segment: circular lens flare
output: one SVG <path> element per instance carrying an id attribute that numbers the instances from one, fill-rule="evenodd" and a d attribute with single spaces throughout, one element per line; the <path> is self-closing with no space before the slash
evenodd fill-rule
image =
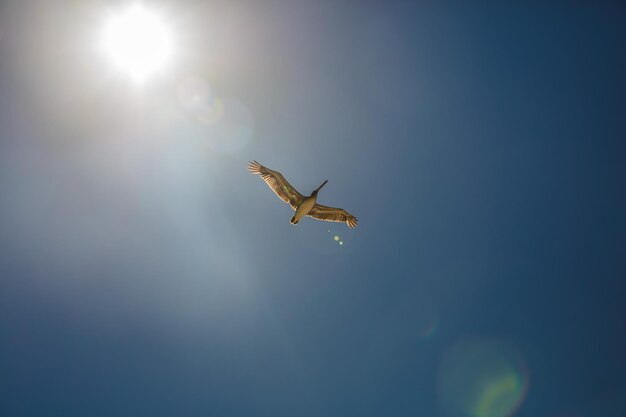
<path id="1" fill-rule="evenodd" d="M 447 416 L 462 417 L 507 417 L 512 416 L 522 403 L 526 394 L 528 385 L 528 378 L 524 360 L 515 349 L 503 342 L 495 340 L 466 340 L 455 345 L 444 354 L 441 365 L 439 379 L 439 398 L 441 405 Z"/>
<path id="2" fill-rule="evenodd" d="M 132 5 L 118 14 L 112 15 L 105 25 L 102 37 L 102 45 L 106 54 L 115 67 L 131 76 L 134 81 L 141 83 L 165 67 L 172 53 L 171 33 L 164 20 L 153 11 L 147 9 L 141 4 L 137 3 Z"/>

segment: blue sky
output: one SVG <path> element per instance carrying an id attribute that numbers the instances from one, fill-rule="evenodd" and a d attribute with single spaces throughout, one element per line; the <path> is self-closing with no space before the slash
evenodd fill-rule
<path id="1" fill-rule="evenodd" d="M 462 416 L 617 417 L 626 414 L 626 310 L 624 306 L 626 266 L 626 123 L 626 8 L 616 2 L 530 5 L 486 5 L 335 2 L 145 2 L 168 16 L 178 47 L 170 70 L 139 87 L 110 69 L 93 45 L 104 15 L 124 2 L 6 2 L 0 6 L 0 354 L 0 414 L 10 416 L 51 415 L 76 416 Z M 360 218 L 357 228 L 305 219 L 296 227 L 288 224 L 293 212 L 245 167 L 253 159 L 281 172 L 304 195 L 328 178 L 318 202 L 345 208 Z M 217 116 L 200 121 L 189 94 L 198 94 Z"/>

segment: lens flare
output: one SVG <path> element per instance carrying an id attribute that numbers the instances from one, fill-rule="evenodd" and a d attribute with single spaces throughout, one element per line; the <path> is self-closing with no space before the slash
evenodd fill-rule
<path id="1" fill-rule="evenodd" d="M 424 315 L 416 317 L 416 328 L 418 336 L 423 339 L 428 339 L 433 336 L 437 329 L 438 325 L 438 318 L 434 312 L 429 312 Z"/>
<path id="2" fill-rule="evenodd" d="M 239 152 L 247 146 L 254 135 L 254 122 L 252 113 L 246 105 L 239 100 L 231 98 L 221 99 L 213 95 L 208 83 L 201 77 L 190 77 L 178 84 L 178 100 L 190 118 L 186 120 L 181 128 L 181 134 L 195 136 L 205 144 L 211 150 L 220 154 L 233 154 Z"/>
<path id="3" fill-rule="evenodd" d="M 468 340 L 456 344 L 444 354 L 441 363 L 438 388 L 440 405 L 447 416 L 456 417 L 507 417 L 512 416 L 521 404 L 527 391 L 528 381 L 527 373 L 523 359 L 514 348 L 503 342 L 495 340 Z"/>
<path id="4" fill-rule="evenodd" d="M 219 98 L 214 96 L 207 82 L 203 79 L 199 77 L 190 77 L 183 80 L 178 87 L 178 95 L 179 101 L 186 110 L 194 117 L 196 121 L 202 124 L 210 125 L 218 123 L 224 115 L 224 104 Z"/>
<path id="5" fill-rule="evenodd" d="M 216 109 L 212 117 L 218 118 L 214 123 L 212 118 L 206 119 L 200 119 L 206 124 L 207 143 L 211 149 L 221 154 L 233 154 L 242 150 L 248 145 L 254 134 L 254 124 L 252 113 L 244 103 L 236 99 L 225 98 L 224 100 L 215 100 Z"/>

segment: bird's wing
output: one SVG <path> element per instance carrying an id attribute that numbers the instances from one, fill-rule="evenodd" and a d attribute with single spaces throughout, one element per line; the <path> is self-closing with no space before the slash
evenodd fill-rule
<path id="1" fill-rule="evenodd" d="M 349 226 L 347 227 L 353 228 L 357 226 L 357 218 L 349 213 L 343 209 L 325 206 L 316 203 L 309 212 L 307 215 L 315 219 L 333 222 L 344 222 Z"/>
<path id="2" fill-rule="evenodd" d="M 248 170 L 253 174 L 259 175 L 275 193 L 278 197 L 286 203 L 291 205 L 291 207 L 295 210 L 302 201 L 304 197 L 292 186 L 291 186 L 281 173 L 272 170 L 262 165 L 255 161 L 251 161 L 248 166 Z"/>

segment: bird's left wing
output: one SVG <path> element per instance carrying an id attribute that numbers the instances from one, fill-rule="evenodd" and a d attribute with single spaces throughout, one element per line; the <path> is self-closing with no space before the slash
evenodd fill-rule
<path id="1" fill-rule="evenodd" d="M 316 203 L 307 215 L 311 217 L 320 220 L 332 222 L 344 222 L 349 226 L 347 227 L 353 228 L 357 226 L 357 218 L 346 211 L 346 210 L 339 208 L 330 207 L 319 204 Z"/>
<path id="2" fill-rule="evenodd" d="M 290 205 L 295 210 L 302 201 L 303 197 L 283 176 L 280 172 L 272 170 L 255 161 L 251 161 L 248 166 L 248 170 L 253 174 L 259 175 L 281 200 Z"/>

